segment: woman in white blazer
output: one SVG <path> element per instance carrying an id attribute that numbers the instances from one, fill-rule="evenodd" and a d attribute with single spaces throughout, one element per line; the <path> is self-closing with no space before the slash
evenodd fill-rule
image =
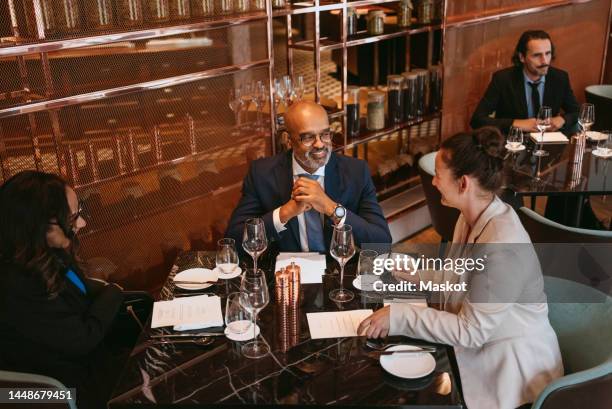
<path id="1" fill-rule="evenodd" d="M 461 214 L 456 224 L 451 248 L 447 257 L 474 256 L 474 252 L 487 254 L 487 267 L 483 274 L 456 274 L 452 272 L 437 272 L 435 281 L 467 282 L 467 292 L 448 292 L 440 294 L 442 310 L 402 303 L 393 304 L 378 310 L 359 325 L 358 332 L 372 338 L 401 335 L 452 345 L 457 359 L 465 399 L 469 409 L 513 409 L 533 401 L 551 381 L 563 375 L 563 367 L 557 338 L 548 320 L 548 311 L 541 270 L 529 237 L 512 207 L 501 201 L 495 194 L 501 187 L 504 147 L 504 138 L 496 128 L 483 128 L 469 133 L 458 134 L 444 141 L 435 161 L 436 175 L 432 181 L 441 193 L 443 204 L 459 209 Z"/>

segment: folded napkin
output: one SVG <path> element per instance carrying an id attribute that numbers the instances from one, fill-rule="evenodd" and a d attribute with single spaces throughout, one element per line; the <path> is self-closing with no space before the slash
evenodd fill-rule
<path id="1" fill-rule="evenodd" d="M 325 254 L 315 253 L 280 253 L 276 260 L 275 271 L 279 271 L 281 268 L 285 268 L 293 262 L 300 267 L 300 282 L 303 284 L 322 283 L 322 277 L 325 272 L 326 266 Z"/>
<path id="2" fill-rule="evenodd" d="M 608 134 L 595 131 L 590 131 L 586 132 L 588 138 L 595 141 L 607 139 L 608 138 Z"/>
<path id="3" fill-rule="evenodd" d="M 559 132 L 545 132 L 543 140 L 540 140 L 541 134 L 537 132 L 533 132 L 529 134 L 533 140 L 537 143 L 567 143 L 568 139 L 563 133 Z"/>

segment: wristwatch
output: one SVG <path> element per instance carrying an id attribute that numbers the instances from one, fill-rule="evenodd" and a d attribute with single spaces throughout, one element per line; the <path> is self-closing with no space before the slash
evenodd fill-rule
<path id="1" fill-rule="evenodd" d="M 331 218 L 334 224 L 337 224 L 345 217 L 346 213 L 346 208 L 340 204 L 338 203 L 332 212 Z"/>

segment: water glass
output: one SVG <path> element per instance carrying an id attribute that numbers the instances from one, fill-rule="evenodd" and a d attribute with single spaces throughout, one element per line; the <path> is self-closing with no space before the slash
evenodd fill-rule
<path id="1" fill-rule="evenodd" d="M 242 305 L 240 301 L 240 292 L 234 292 L 229 294 L 226 301 L 225 318 L 225 323 L 228 331 L 234 334 L 244 334 L 250 329 L 252 321 L 251 314 Z"/>
<path id="2" fill-rule="evenodd" d="M 598 140 L 597 145 L 597 152 L 603 156 L 608 156 L 612 154 L 612 131 L 606 131 L 608 130 L 604 131 L 601 131 L 602 134 L 606 136 L 606 137 Z"/>
<path id="3" fill-rule="evenodd" d="M 364 276 L 369 276 L 371 277 L 374 273 L 374 262 L 378 255 L 376 251 L 368 249 L 365 249 L 360 252 L 359 256 L 358 267 L 358 280 L 360 280 L 361 288 L 363 291 L 364 287 Z"/>
<path id="4" fill-rule="evenodd" d="M 523 133 L 522 129 L 515 127 L 511 127 L 508 135 L 507 142 L 508 146 L 510 150 L 516 150 L 520 149 L 523 144 Z"/>
<path id="5" fill-rule="evenodd" d="M 235 245 L 235 240 L 231 238 L 225 238 L 218 240 L 217 245 L 216 261 L 216 265 L 221 273 L 226 274 L 230 274 L 234 272 L 238 266 L 238 256 Z"/>

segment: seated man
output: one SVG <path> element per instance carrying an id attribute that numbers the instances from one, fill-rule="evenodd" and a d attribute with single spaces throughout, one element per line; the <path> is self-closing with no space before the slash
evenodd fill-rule
<path id="1" fill-rule="evenodd" d="M 242 196 L 232 215 L 225 235 L 235 239 L 238 246 L 242 243 L 244 223 L 248 218 L 261 217 L 265 223 L 268 240 L 277 242 L 280 251 L 291 252 L 307 251 L 316 252 L 326 252 L 329 248 L 334 224 L 347 224 L 352 226 L 355 243 L 391 243 L 391 237 L 388 226 L 377 201 L 375 188 L 366 162 L 332 153 L 332 137 L 326 111 L 319 105 L 310 101 L 300 101 L 292 105 L 285 114 L 286 127 L 290 135 L 291 150 L 253 162 L 243 184 Z"/>
<path id="2" fill-rule="evenodd" d="M 526 132 L 537 132 L 536 117 L 541 106 L 550 106 L 552 110 L 552 118 L 550 131 L 572 132 L 576 129 L 579 107 L 571 88 L 567 72 L 550 66 L 551 61 L 554 57 L 554 47 L 548 34 L 543 31 L 526 31 L 521 35 L 512 58 L 514 66 L 495 72 L 485 93 L 478 105 L 471 119 L 471 127 L 475 129 L 484 126 L 496 126 L 506 134 L 511 126 L 520 128 Z"/>

